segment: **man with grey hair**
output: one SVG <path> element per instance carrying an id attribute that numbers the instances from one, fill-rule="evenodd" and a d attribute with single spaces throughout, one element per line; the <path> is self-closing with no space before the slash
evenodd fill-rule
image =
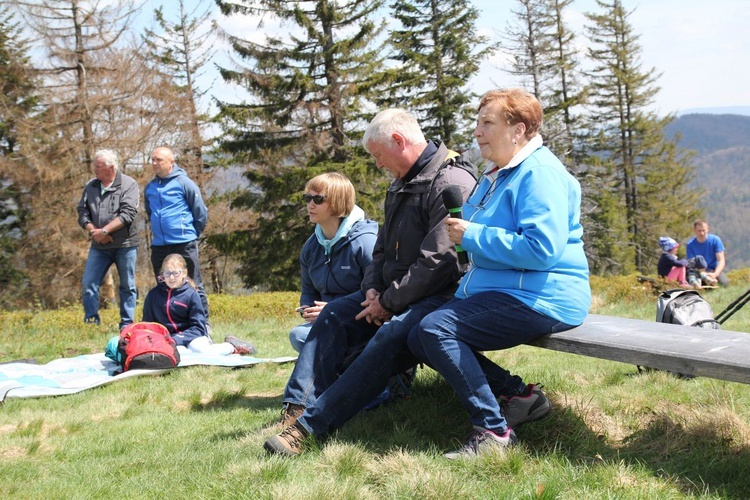
<path id="1" fill-rule="evenodd" d="M 84 322 L 98 325 L 101 321 L 99 314 L 99 295 L 100 285 L 110 267 L 114 263 L 119 274 L 120 329 L 134 321 L 137 293 L 135 282 L 135 274 L 138 239 L 137 229 L 134 223 L 137 214 L 140 194 L 138 185 L 134 179 L 122 173 L 119 169 L 118 157 L 114 151 L 104 149 L 96 152 L 93 159 L 93 169 L 95 178 L 87 183 L 77 207 L 79 225 L 87 231 L 91 240 L 91 244 L 82 281 L 84 316 Z"/>
<path id="2" fill-rule="evenodd" d="M 364 134 L 363 144 L 375 160 L 377 167 L 388 171 L 394 179 L 386 192 L 384 221 L 375 244 L 372 263 L 366 270 L 360 291 L 329 302 L 314 323 L 285 390 L 283 404 L 282 432 L 266 441 L 264 447 L 268 452 L 294 456 L 302 451 L 304 437 L 310 434 L 324 436 L 342 425 L 383 391 L 390 377 L 416 364 L 418 360 L 409 352 L 406 342 L 409 332 L 420 320 L 452 297 L 463 270 L 443 223 L 448 215 L 440 194 L 449 186 L 459 186 L 465 199 L 475 182 L 476 168 L 440 142 L 426 140 L 415 117 L 402 109 L 388 109 L 375 116 Z M 354 348 L 365 344 L 364 351 L 347 367 L 346 365 Z"/>

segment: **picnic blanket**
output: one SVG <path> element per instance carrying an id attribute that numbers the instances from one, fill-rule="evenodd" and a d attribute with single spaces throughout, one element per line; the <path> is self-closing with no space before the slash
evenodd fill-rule
<path id="1" fill-rule="evenodd" d="M 160 374 L 171 370 L 131 370 L 116 375 L 120 368 L 117 364 L 102 353 L 53 360 L 41 365 L 25 362 L 13 362 L 0 364 L 0 403 L 7 398 L 27 398 L 73 394 L 88 389 L 135 376 Z M 249 366 L 261 363 L 282 363 L 297 360 L 296 356 L 273 358 L 259 358 L 248 356 L 233 355 L 223 356 L 196 353 L 180 349 L 181 360 L 177 368 L 198 365 L 210 365 L 237 368 Z"/>

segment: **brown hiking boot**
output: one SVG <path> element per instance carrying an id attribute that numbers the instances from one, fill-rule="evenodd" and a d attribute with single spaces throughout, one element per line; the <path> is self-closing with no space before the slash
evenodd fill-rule
<path id="1" fill-rule="evenodd" d="M 303 450 L 303 441 L 308 435 L 306 430 L 300 424 L 296 423 L 286 428 L 279 434 L 268 439 L 264 444 L 264 449 L 271 454 L 279 454 L 293 457 L 299 455 Z"/>
<path id="2" fill-rule="evenodd" d="M 286 403 L 282 409 L 281 428 L 285 429 L 295 424 L 297 420 L 305 410 L 305 407 L 301 405 L 292 403 Z"/>

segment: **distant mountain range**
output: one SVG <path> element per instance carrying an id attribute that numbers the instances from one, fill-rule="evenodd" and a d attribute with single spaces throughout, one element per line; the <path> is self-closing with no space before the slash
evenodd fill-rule
<path id="1" fill-rule="evenodd" d="M 706 193 L 695 203 L 704 209 L 704 214 L 710 225 L 711 232 L 720 236 L 725 244 L 728 270 L 750 267 L 750 240 L 748 236 L 750 216 L 750 117 L 738 114 L 711 114 L 704 111 L 703 113 L 680 114 L 666 129 L 666 137 L 674 137 L 678 132 L 681 136 L 679 143 L 682 147 L 695 150 L 697 154 L 693 162 L 696 166 L 694 185 Z M 692 235 L 691 221 L 687 221 L 684 234 L 672 235 L 683 243 Z M 750 107 L 720 108 L 721 109 L 746 110 L 750 116 Z"/>
<path id="2" fill-rule="evenodd" d="M 681 110 L 677 112 L 677 116 L 681 116 L 689 114 L 726 114 L 750 116 L 750 106 L 727 106 L 723 107 L 696 108 Z"/>

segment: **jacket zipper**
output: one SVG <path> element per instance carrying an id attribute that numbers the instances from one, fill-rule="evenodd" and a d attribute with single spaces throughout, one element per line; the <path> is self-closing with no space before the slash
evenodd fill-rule
<path id="1" fill-rule="evenodd" d="M 175 334 L 176 334 L 180 333 L 175 322 L 172 320 L 170 312 L 170 304 L 171 294 L 172 288 L 168 288 L 168 291 L 166 305 L 166 311 L 167 317 L 174 330 Z"/>

